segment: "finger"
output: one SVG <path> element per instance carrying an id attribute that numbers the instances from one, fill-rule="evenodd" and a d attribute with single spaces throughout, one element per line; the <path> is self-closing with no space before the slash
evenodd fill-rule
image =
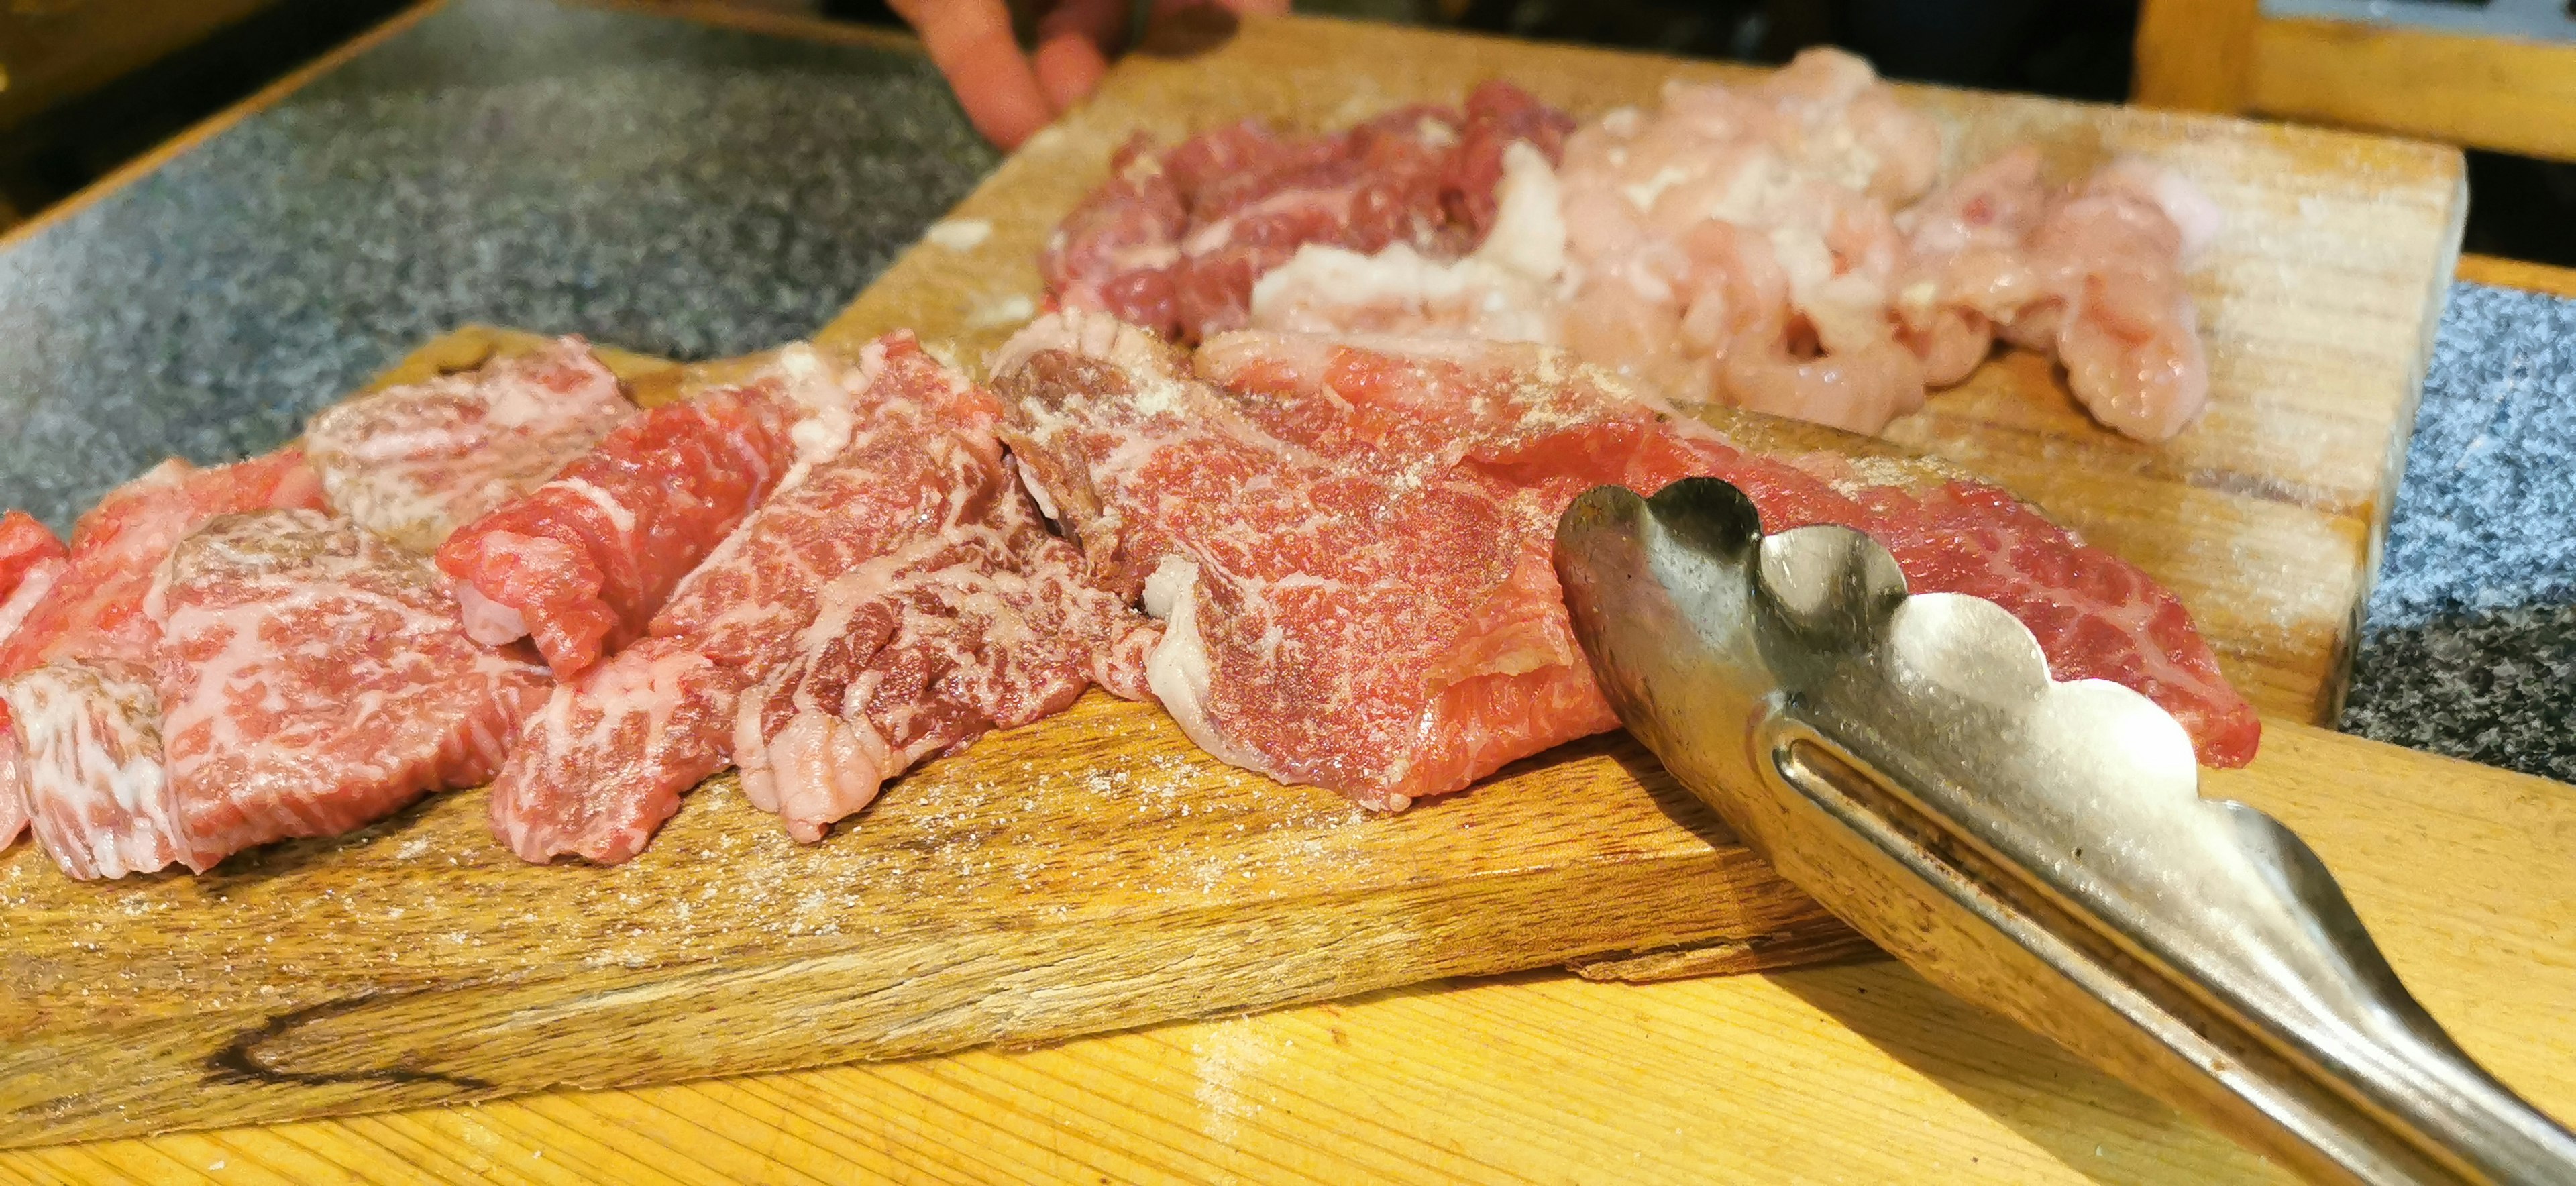
<path id="1" fill-rule="evenodd" d="M 890 6 L 917 30 L 931 59 L 948 80 L 973 124 L 989 139 L 1006 148 L 1015 147 L 1051 120 L 1054 111 L 1014 38 L 1008 13 L 1000 0 L 889 0 Z"/>
<path id="2" fill-rule="evenodd" d="M 1065 0 L 1040 22 L 1034 61 L 1039 84 L 1059 112 L 1088 95 L 1106 72 L 1109 59 L 1122 48 L 1129 5 L 1123 0 Z"/>

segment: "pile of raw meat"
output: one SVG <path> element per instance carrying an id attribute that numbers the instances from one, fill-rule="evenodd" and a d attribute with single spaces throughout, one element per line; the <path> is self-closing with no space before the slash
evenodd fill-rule
<path id="1" fill-rule="evenodd" d="M 2211 765 L 2250 761 L 2261 729 L 2172 594 L 2002 493 L 1931 470 L 1748 451 L 1648 389 L 1873 428 L 1974 365 L 1996 336 L 2052 346 L 2101 417 L 2139 435 L 2169 434 L 2197 409 L 2203 378 L 2176 261 L 2203 224 L 2177 182 L 2127 163 L 2051 195 L 2029 153 L 2013 153 L 1891 216 L 1932 182 L 1938 140 L 1852 60 L 1826 54 L 1751 89 L 1677 88 L 1660 118 L 1621 112 L 1581 130 L 1508 85 L 1480 88 L 1462 111 L 1411 108 L 1334 137 L 1287 142 L 1238 126 L 1154 156 L 1132 147 L 1047 259 L 1064 303 L 1006 344 L 980 387 L 898 332 L 847 356 L 791 345 L 746 378 L 645 410 L 579 338 L 348 401 L 315 417 L 297 447 L 207 470 L 174 459 L 112 492 L 61 541 L 22 512 L 0 517 L 0 847 L 27 831 L 74 878 L 210 868 L 245 848 L 362 828 L 431 793 L 486 784 L 493 833 L 523 859 L 621 862 L 643 850 L 693 786 L 728 767 L 795 838 L 816 843 L 914 764 L 1063 709 L 1092 686 L 1155 703 L 1218 760 L 1387 810 L 1463 788 L 1512 761 L 1617 725 L 1574 641 L 1551 559 L 1555 520 L 1585 489 L 1717 475 L 1748 493 L 1769 529 L 1841 523 L 1877 538 L 1916 588 L 1989 598 L 2029 625 L 2058 677 L 2114 679 L 2170 710 Z"/>
<path id="2" fill-rule="evenodd" d="M 21 513 L 0 520 L 0 841 L 28 826 L 65 871 L 82 879 L 214 864 L 260 843 L 352 831 L 434 791 L 488 783 L 494 833 L 523 858 L 620 862 L 641 850 L 693 785 L 728 766 L 797 839 L 817 841 L 913 763 L 1062 709 L 1091 685 L 1160 705 L 1218 759 L 1389 810 L 1464 787 L 1511 761 L 1616 724 L 1571 636 L 1548 551 L 1556 516 L 1581 491 L 1605 482 L 1650 491 L 1686 475 L 1720 475 L 1748 491 L 1773 529 L 1828 521 L 1863 529 L 1889 547 L 1915 586 L 1995 599 L 2031 626 L 2060 678 L 2113 678 L 2174 711 L 2212 764 L 2250 760 L 2260 729 L 2173 597 L 2116 557 L 2086 548 L 2001 492 L 1963 482 L 1866 480 L 1842 457 L 1763 457 L 1551 348 L 1236 331 L 1210 337 L 1194 355 L 1104 314 L 1041 317 L 1000 352 L 991 389 L 975 386 L 897 333 L 846 359 L 791 346 L 749 380 L 641 411 L 580 340 L 355 399 L 315 417 L 299 449 L 208 470 L 171 461 L 110 494 L 63 543 Z"/>
<path id="3" fill-rule="evenodd" d="M 2075 395 L 2103 424 L 2141 440 L 2166 440 L 2194 421 L 2208 401 L 2208 374 L 2183 269 L 2220 228 L 2217 209 L 2185 180 L 2138 160 L 2116 160 L 2076 184 L 2048 187 L 2035 150 L 2014 149 L 1936 189 L 1943 144 L 1934 122 L 1904 106 L 1858 57 L 1817 49 L 1751 86 L 1670 84 L 1657 113 L 1621 108 L 1581 127 L 1502 83 L 1479 88 L 1463 111 L 1409 107 L 1336 135 L 1283 139 L 1251 123 L 1218 129 L 1157 154 L 1140 141 L 1120 152 L 1112 178 L 1065 221 L 1042 264 L 1061 307 L 1106 311 L 1187 343 L 1241 327 L 1308 332 L 1396 332 L 1559 345 L 1677 403 L 1722 403 L 1873 434 L 1924 403 L 1927 390 L 1962 383 L 1998 340 L 2055 354 Z"/>

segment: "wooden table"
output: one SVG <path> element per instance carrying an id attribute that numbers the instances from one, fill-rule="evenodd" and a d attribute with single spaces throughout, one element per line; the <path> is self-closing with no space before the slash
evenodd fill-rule
<path id="1" fill-rule="evenodd" d="M 1560 972 L 1435 984 L 1246 1018 L 1170 1025 L 1023 1051 L 993 1051 L 630 1091 L 539 1095 L 486 1105 L 0 1152 L 0 1182 L 685 1181 L 692 1182 L 1286 1180 L 1768 1180 L 2241 1181 L 2279 1174 L 2205 1129 L 1884 961 L 1781 973 L 1646 985 L 1591 983 Z M 2384 747 L 2367 768 L 2335 772 L 2256 802 L 2298 828 L 2335 868 L 2396 966 L 2436 1015 L 2497 1072 L 2559 1115 L 2576 1115 L 2576 876 L 2576 789 Z M 2464 277 L 2576 294 L 2576 273 L 2472 259 Z M 2352 819 L 2423 818 L 2440 845 Z M 2297 747 L 2314 732 L 2276 724 L 2266 745 Z M 2211 793 L 2241 793 L 2218 772 Z"/>

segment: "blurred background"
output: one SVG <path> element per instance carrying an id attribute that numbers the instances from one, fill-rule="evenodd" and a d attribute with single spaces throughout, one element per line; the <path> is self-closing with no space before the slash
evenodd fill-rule
<path id="1" fill-rule="evenodd" d="M 2443 139 L 2470 148 L 2471 205 L 2465 251 L 2576 266 L 2576 19 L 2574 0 L 1532 0 L 1298 0 L 1303 13 L 1448 26 L 1526 37 L 1641 48 L 1701 57 L 1777 63 L 1806 45 L 1833 42 L 1863 53 L 1891 77 L 2082 99 L 2280 116 Z M 409 5 L 401 0 L 0 0 L 0 228 L 41 211 Z M 823 20 L 897 26 L 881 0 L 637 0 L 628 5 L 744 20 Z"/>

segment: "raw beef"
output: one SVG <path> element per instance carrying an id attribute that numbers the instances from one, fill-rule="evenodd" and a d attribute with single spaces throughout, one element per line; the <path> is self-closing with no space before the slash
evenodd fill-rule
<path id="1" fill-rule="evenodd" d="M 1204 383 L 1147 334 L 1103 317 L 1070 314 L 1043 318 L 1005 347 L 994 367 L 1016 454 L 1078 540 L 1100 583 L 1141 597 L 1167 628 L 1148 665 L 1154 692 L 1193 738 L 1219 758 L 1290 781 L 1317 782 L 1380 809 L 1460 788 L 1512 759 L 1615 725 L 1571 639 L 1549 558 L 1555 517 L 1582 490 L 1611 481 L 1649 492 L 1684 475 L 1719 475 L 1748 490 L 1773 530 L 1823 521 L 1855 526 L 1889 542 L 1918 587 L 1977 593 L 2031 616 L 2059 674 L 2122 678 L 2178 712 L 2213 763 L 2249 760 L 2257 726 L 2169 595 L 2118 559 L 2088 549 L 1997 493 L 1970 486 L 1916 492 L 1855 482 L 1839 457 L 1785 461 L 1739 451 L 1714 432 L 1544 348 L 1448 343 L 1354 347 L 1315 337 L 1247 334 L 1213 338 L 1197 357 Z"/>
<path id="2" fill-rule="evenodd" d="M 428 791 L 481 784 L 497 770 L 519 720 L 542 700 L 548 682 L 542 667 L 475 643 L 464 634 L 453 597 L 431 563 L 345 520 L 301 509 L 218 516 L 177 546 L 147 604 L 164 633 L 156 662 L 164 758 L 188 865 L 202 870 L 234 852 L 286 837 L 338 835 L 390 814 Z"/>
<path id="3" fill-rule="evenodd" d="M 311 418 L 304 446 L 335 508 L 367 529 L 414 551 L 433 553 L 454 531 L 551 477 L 635 412 L 616 379 L 578 336 L 561 338 L 536 351 L 493 359 L 475 369 L 351 398 Z"/>
<path id="4" fill-rule="evenodd" d="M 835 383 L 849 393 L 849 415 L 817 423 L 808 437 L 821 459 L 793 477 L 681 586 L 643 640 L 553 693 L 493 785 L 494 832 L 532 862 L 570 853 L 611 864 L 639 852 L 688 788 L 742 755 L 753 795 L 784 810 L 795 833 L 809 839 L 849 811 L 920 754 L 961 744 L 993 725 L 1035 718 L 1067 700 L 1065 656 L 1079 652 L 1082 671 L 1131 696 L 1141 690 L 1134 632 L 1151 630 L 1113 598 L 1088 599 L 1059 579 L 1074 557 L 1062 542 L 1027 537 L 1035 517 L 993 433 L 999 412 L 991 397 L 934 360 L 906 333 L 871 344 Z M 844 752 L 871 735 L 887 744 L 865 771 L 832 772 L 830 787 L 809 786 L 802 764 L 775 776 L 768 716 L 738 724 L 780 696 L 800 712 L 831 714 Z M 964 647 L 962 634 L 987 625 L 979 647 Z M 742 693 L 776 679 L 774 694 L 744 699 Z M 787 740 L 790 750 L 824 723 L 818 720 Z M 1099 656 L 1128 656 L 1125 669 Z"/>
<path id="5" fill-rule="evenodd" d="M 22 808 L 49 853 L 73 877 L 117 876 L 161 868 L 184 855 L 172 824 L 177 812 L 160 769 L 160 714 L 149 674 L 161 633 L 142 605 L 168 554 L 182 538 L 216 515 L 272 508 L 320 508 L 322 488 L 299 452 L 291 449 L 227 466 L 201 470 L 175 458 L 112 492 L 76 523 L 67 557 L 31 567 L 0 612 L 0 655 L 0 699 L 10 731 L 0 757 L 16 767 Z"/>
<path id="6" fill-rule="evenodd" d="M 2057 679 L 2105 678 L 2147 694 L 2184 724 L 2211 765 L 2237 766 L 2251 760 L 2259 739 L 2259 718 L 2225 680 L 2178 599 L 2131 564 L 2076 539 L 2003 491 L 1960 480 L 1890 482 L 1833 453 L 1776 459 L 1737 449 L 1720 433 L 1530 348 L 1390 343 L 1368 350 L 1313 336 L 1237 334 L 1213 340 L 1197 355 L 1200 373 L 1253 397 L 1252 413 L 1292 434 L 1329 416 L 1295 413 L 1299 408 L 1341 408 L 1340 420 L 1372 430 L 1374 449 L 1394 456 L 1441 456 L 1536 494 L 1546 532 L 1572 498 L 1596 485 L 1614 483 L 1649 492 L 1684 475 L 1720 476 L 1748 492 L 1771 530 L 1828 522 L 1863 530 L 1889 549 L 1915 591 L 1965 593 L 1996 602 L 2034 631 Z"/>
<path id="7" fill-rule="evenodd" d="M 752 380 L 632 417 L 548 482 L 456 531 L 437 552 L 438 567 L 457 580 L 468 633 L 491 646 L 530 636 L 560 678 L 571 678 L 640 635 L 680 582 L 768 496 L 800 458 L 799 424 L 838 415 L 843 398 L 811 351 L 796 347 Z M 808 441 L 832 431 L 818 426 L 804 429 Z"/>
<path id="8" fill-rule="evenodd" d="M 19 746 L 19 786 L 35 839 L 68 875 L 83 880 L 155 871 L 188 859 L 164 773 L 158 707 L 149 669 L 116 659 L 57 659 L 0 682 L 0 703 L 6 703 Z"/>
<path id="9" fill-rule="evenodd" d="M 160 565 L 179 540 L 215 515 L 273 508 L 322 509 L 322 487 L 298 450 L 289 449 L 241 462 L 204 470 L 173 458 L 111 492 L 75 524 L 65 571 L 51 592 L 0 645 L 0 678 L 60 656 L 107 657 L 147 665 L 158 632 L 140 608 Z"/>
<path id="10" fill-rule="evenodd" d="M 1369 253 L 1400 244 L 1438 260 L 1454 259 L 1480 241 L 1496 216 L 1495 190 L 1508 144 L 1527 141 L 1553 161 L 1572 122 L 1509 84 L 1487 83 L 1471 95 L 1464 111 L 1430 106 L 1400 108 L 1341 133 L 1301 138 L 1280 137 L 1251 121 L 1207 132 L 1157 155 L 1142 138 L 1120 150 L 1111 165 L 1111 180 L 1068 216 L 1041 263 L 1050 288 L 1067 307 L 1108 310 L 1167 334 L 1191 338 L 1245 325 L 1253 282 L 1310 243 Z"/>
<path id="11" fill-rule="evenodd" d="M 0 645 L 5 645 L 34 607 L 48 593 L 64 566 L 65 547 L 47 528 L 22 511 L 12 511 L 0 516 Z M 18 787 L 18 750 L 5 708 L 0 706 L 0 850 L 9 847 L 28 826 L 23 797 Z"/>
<path id="12" fill-rule="evenodd" d="M 45 526 L 23 511 L 12 510 L 0 516 L 0 605 L 5 605 L 31 570 L 46 562 L 64 559 L 66 548 Z M 0 611 L 0 639 L 11 632 L 13 620 Z"/>
<path id="13" fill-rule="evenodd" d="M 810 844 L 873 800 L 883 782 L 927 757 L 958 749 L 989 730 L 1032 723 L 1065 708 L 1095 681 L 1131 698 L 1144 697 L 1143 660 L 1155 634 L 1120 598 L 1085 583 L 1075 549 L 1051 535 L 1007 462 L 987 473 L 1002 488 L 981 521 L 958 523 L 868 561 L 821 588 L 816 618 L 797 639 L 791 658 L 741 703 L 731 744 L 746 794 L 755 805 L 780 815 L 791 835 Z"/>

